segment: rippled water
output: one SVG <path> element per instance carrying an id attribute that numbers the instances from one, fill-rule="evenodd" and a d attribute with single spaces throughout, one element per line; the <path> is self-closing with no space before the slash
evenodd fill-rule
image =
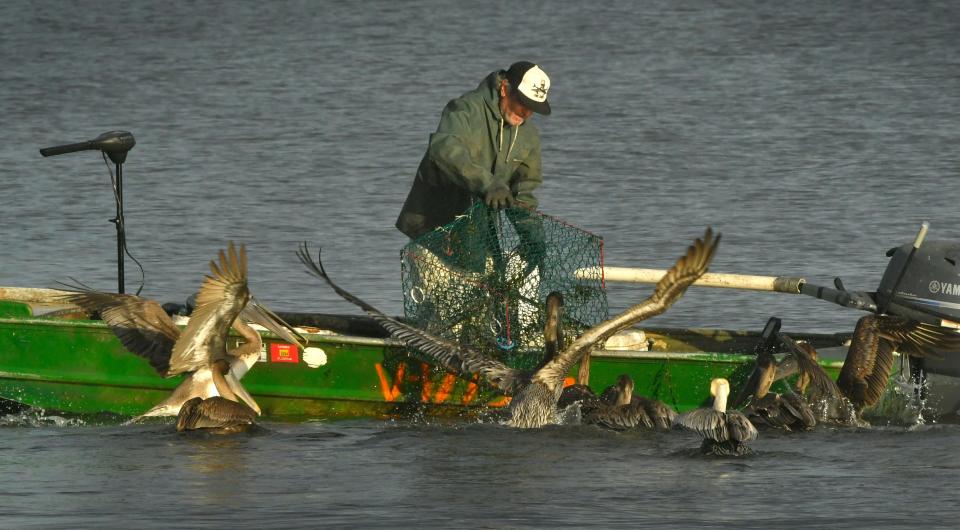
<path id="1" fill-rule="evenodd" d="M 43 426 L 0 429 L 4 483 L 0 488 L 0 523 L 7 527 L 410 527 L 414 526 L 490 528 L 583 526 L 772 528 L 824 526 L 830 528 L 920 527 L 955 527 L 956 445 L 958 426 L 885 427 L 866 430 L 823 429 L 794 435 L 766 433 L 753 444 L 755 455 L 734 459 L 701 457 L 696 437 L 688 433 L 616 433 L 591 427 L 559 426 L 525 432 L 493 424 L 432 424 L 397 422 L 352 421 L 332 423 L 266 424 L 256 433 L 225 437 L 175 434 L 170 426 Z"/>
<path id="2" fill-rule="evenodd" d="M 254 293 L 278 310 L 354 311 L 304 274 L 292 254 L 301 240 L 324 246 L 327 268 L 345 286 L 390 313 L 401 313 L 398 252 L 405 239 L 392 227 L 430 132 L 446 100 L 474 86 L 488 72 L 522 58 L 539 61 L 552 76 L 553 116 L 536 119 L 543 136 L 545 183 L 539 194 L 543 210 L 604 236 L 608 265 L 666 267 L 707 224 L 725 234 L 713 271 L 798 276 L 827 285 L 839 274 L 850 289 L 873 290 L 886 264 L 885 250 L 911 240 L 922 220 L 931 221 L 930 239 L 956 239 L 960 123 L 960 8 L 955 2 L 603 2 L 464 3 L 414 2 L 31 2 L 16 0 L 0 3 L 0 106 L 4 141 L 0 143 L 0 285 L 51 287 L 71 276 L 100 289 L 116 286 L 114 208 L 107 169 L 94 151 L 42 159 L 38 148 L 85 140 L 111 129 L 130 130 L 138 140 L 123 169 L 129 251 L 145 268 L 143 295 L 180 302 L 197 288 L 208 260 L 231 238 L 248 244 Z M 604 433 L 582 427 L 520 433 L 492 425 L 442 426 L 370 422 L 266 425 L 264 433 L 227 439 L 176 436 L 164 426 L 130 428 L 86 419 L 83 424 L 16 423 L 2 429 L 0 526 L 346 526 L 581 526 L 585 525 L 774 526 L 954 526 L 954 425 L 761 437 L 756 457 L 737 461 L 709 460 L 687 454 L 694 441 L 683 436 Z M 823 302 L 784 295 L 692 289 L 683 301 L 653 324 L 759 329 L 772 314 L 784 319 L 785 330 L 849 331 L 859 314 Z M 615 285 L 609 290 L 614 311 L 644 296 L 648 287 Z M 137 265 L 126 260 L 128 291 L 141 284 Z"/>

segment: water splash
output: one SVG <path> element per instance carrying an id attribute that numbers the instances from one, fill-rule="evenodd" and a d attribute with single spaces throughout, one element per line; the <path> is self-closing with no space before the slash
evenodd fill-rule
<path id="1" fill-rule="evenodd" d="M 916 380 L 910 376 L 908 366 L 904 365 L 893 377 L 886 390 L 877 403 L 863 411 L 862 415 L 874 424 L 895 425 L 913 427 L 936 422 L 934 418 L 925 416 L 925 412 L 930 411 L 927 397 L 929 393 L 928 382 Z"/>
<path id="2" fill-rule="evenodd" d="M 58 427 L 75 427 L 88 425 L 83 419 L 76 417 L 66 417 L 54 414 L 48 414 L 45 409 L 29 408 L 21 411 L 7 414 L 0 416 L 0 427 L 45 427 L 49 426 Z"/>

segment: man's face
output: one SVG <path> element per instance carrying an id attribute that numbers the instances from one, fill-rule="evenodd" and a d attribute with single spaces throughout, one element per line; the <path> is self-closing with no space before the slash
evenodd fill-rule
<path id="1" fill-rule="evenodd" d="M 500 87 L 500 95 L 499 106 L 504 120 L 514 127 L 521 125 L 526 120 L 530 118 L 533 113 L 533 111 L 523 105 L 515 95 L 507 82 L 503 81 Z"/>

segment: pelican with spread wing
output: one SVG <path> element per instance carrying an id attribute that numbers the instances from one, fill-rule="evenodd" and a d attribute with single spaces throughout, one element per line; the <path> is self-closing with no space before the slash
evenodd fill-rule
<path id="1" fill-rule="evenodd" d="M 208 422 L 216 423 L 219 416 L 226 423 L 236 422 L 240 416 L 249 424 L 262 410 L 239 381 L 258 359 L 262 343 L 260 334 L 243 320 L 249 320 L 270 330 L 291 343 L 302 344 L 303 338 L 277 316 L 256 302 L 251 295 L 247 283 L 247 259 L 245 247 L 241 245 L 238 252 L 231 240 L 226 253 L 219 251 L 219 263 L 210 261 L 211 275 L 206 276 L 196 298 L 196 306 L 186 326 L 182 331 L 156 301 L 129 294 L 104 293 L 87 288 L 75 289 L 60 297 L 63 301 L 77 306 L 90 313 L 99 314 L 128 351 L 145 358 L 160 375 L 167 377 L 183 374 L 187 375 L 169 397 L 134 420 L 149 416 L 177 416 L 184 404 L 195 398 L 205 400 L 220 397 L 204 409 Z M 234 348 L 228 348 L 228 335 L 231 328 L 239 333 L 246 342 Z M 196 422 L 183 421 L 185 429 Z"/>
<path id="2" fill-rule="evenodd" d="M 301 246 L 298 255 L 310 274 L 322 279 L 339 295 L 362 309 L 384 327 L 394 338 L 434 359 L 452 373 L 464 375 L 476 373 L 511 397 L 509 425 L 523 428 L 535 428 L 556 422 L 557 404 L 563 388 L 563 380 L 574 364 L 593 348 L 617 332 L 631 325 L 664 312 L 683 295 L 687 287 L 706 272 L 718 246 L 720 235 L 715 235 L 709 227 L 703 237 L 695 240 L 683 255 L 655 286 L 653 294 L 643 301 L 631 307 L 619 315 L 589 329 L 533 372 L 511 368 L 501 361 L 475 351 L 468 346 L 438 337 L 390 317 L 336 285 L 326 273 L 320 261 L 314 262 L 305 243 Z M 547 301 L 547 323 L 556 322 L 562 304 Z"/>

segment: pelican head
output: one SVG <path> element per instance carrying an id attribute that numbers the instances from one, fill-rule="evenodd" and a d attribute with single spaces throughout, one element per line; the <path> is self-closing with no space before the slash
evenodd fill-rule
<path id="1" fill-rule="evenodd" d="M 286 341 L 297 345 L 302 349 L 306 347 L 308 341 L 289 324 L 277 315 L 258 302 L 255 298 L 251 296 L 248 303 L 244 307 L 240 314 L 243 319 L 262 326 Z"/>
<path id="2" fill-rule="evenodd" d="M 562 329 L 561 320 L 564 303 L 562 294 L 556 291 L 552 291 L 548 295 L 546 299 L 545 309 L 546 317 L 544 329 L 545 344 L 554 344 L 557 351 L 563 348 L 562 339 Z"/>
<path id="3" fill-rule="evenodd" d="M 719 412 L 726 412 L 726 405 L 728 396 L 730 392 L 730 386 L 728 381 L 723 378 L 716 378 L 711 381 L 710 392 L 714 399 L 713 404 L 713 409 Z"/>
<path id="4" fill-rule="evenodd" d="M 629 404 L 631 402 L 635 385 L 633 380 L 628 374 L 623 374 L 618 376 L 617 385 L 619 391 L 616 405 L 621 406 Z"/>

